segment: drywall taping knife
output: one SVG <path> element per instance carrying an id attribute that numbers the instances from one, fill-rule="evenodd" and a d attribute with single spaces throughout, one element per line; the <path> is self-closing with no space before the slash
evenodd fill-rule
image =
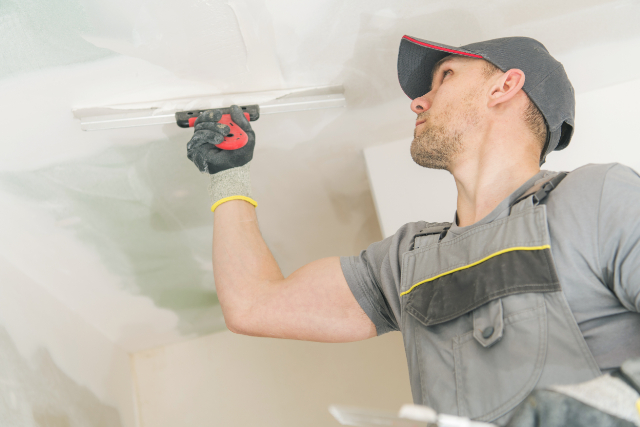
<path id="1" fill-rule="evenodd" d="M 232 121 L 230 114 L 230 108 L 215 108 L 222 112 L 222 119 L 218 122 L 229 126 L 230 132 L 224 139 L 222 143 L 216 145 L 216 147 L 226 150 L 234 150 L 245 146 L 248 141 L 248 136 L 237 124 Z M 181 111 L 175 113 L 176 122 L 180 127 L 185 128 L 194 127 L 196 120 L 201 113 L 209 110 L 191 110 L 187 111 Z M 255 121 L 260 117 L 259 105 L 240 106 L 245 117 L 248 121 Z"/>
<path id="2" fill-rule="evenodd" d="M 262 92 L 228 94 L 222 95 L 218 94 L 194 98 L 184 98 L 102 106 L 76 108 L 72 110 L 74 115 L 80 122 L 80 126 L 83 131 L 91 131 L 165 124 L 174 124 L 178 121 L 175 112 L 193 114 L 181 114 L 180 118 L 187 128 L 188 120 L 196 118 L 200 112 L 213 109 L 230 110 L 223 108 L 218 108 L 224 105 L 246 105 L 245 110 L 250 116 L 249 120 L 257 120 L 258 116 L 277 113 L 283 113 L 339 107 L 347 106 L 343 86 L 338 86 L 275 90 Z M 253 115 L 250 107 L 256 106 Z M 256 105 L 259 104 L 259 111 Z"/>

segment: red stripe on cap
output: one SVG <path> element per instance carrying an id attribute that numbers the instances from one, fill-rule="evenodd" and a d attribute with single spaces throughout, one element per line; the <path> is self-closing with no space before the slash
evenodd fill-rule
<path id="1" fill-rule="evenodd" d="M 405 35 L 403 38 L 420 45 L 434 49 L 444 51 L 461 55 L 473 57 L 478 58 L 483 58 L 481 55 L 473 54 L 454 50 L 446 48 L 425 43 L 417 40 Z"/>

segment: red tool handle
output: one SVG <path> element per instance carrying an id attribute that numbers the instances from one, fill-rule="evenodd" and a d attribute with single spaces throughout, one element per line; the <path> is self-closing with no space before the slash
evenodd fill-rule
<path id="1" fill-rule="evenodd" d="M 236 124 L 231 119 L 230 114 L 223 114 L 221 120 L 218 122 L 226 125 L 230 127 L 230 132 L 224 139 L 224 141 L 216 146 L 221 149 L 228 150 L 234 150 L 242 147 L 246 145 L 248 141 L 248 135 Z M 189 120 L 189 127 L 194 127 L 197 117 L 191 117 Z M 250 114 L 245 112 L 244 115 L 248 122 L 250 119 Z"/>

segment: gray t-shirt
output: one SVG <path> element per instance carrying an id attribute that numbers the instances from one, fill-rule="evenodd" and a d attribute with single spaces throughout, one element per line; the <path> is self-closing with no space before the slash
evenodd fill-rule
<path id="1" fill-rule="evenodd" d="M 616 163 L 607 165 L 594 164 L 586 165 L 570 173 L 541 203 L 546 204 L 552 252 L 560 282 L 570 307 L 589 348 L 604 373 L 619 367 L 624 360 L 640 355 L 640 176 L 629 167 Z M 426 225 L 425 221 L 406 223 L 393 236 L 371 244 L 357 256 L 340 257 L 342 269 L 347 282 L 356 299 L 375 325 L 378 334 L 400 330 L 401 307 L 399 294 L 402 254 L 408 251 L 414 235 Z M 503 201 L 488 215 L 480 221 L 467 227 L 459 227 L 454 223 L 443 240 L 447 240 L 480 225 L 488 223 L 548 172 L 542 170 Z"/>

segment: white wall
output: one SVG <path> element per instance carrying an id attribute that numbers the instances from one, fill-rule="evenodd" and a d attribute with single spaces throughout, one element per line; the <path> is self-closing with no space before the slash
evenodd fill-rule
<path id="1" fill-rule="evenodd" d="M 185 426 L 194 427 L 229 426 L 292 427 L 296 426 L 319 427 L 339 425 L 327 411 L 329 404 L 345 404 L 397 411 L 403 403 L 412 403 L 401 333 L 391 333 L 372 339 L 354 343 L 332 344 L 250 337 L 221 332 L 217 334 L 134 354 L 133 360 L 140 402 L 141 425 L 145 427 L 166 427 Z"/>

